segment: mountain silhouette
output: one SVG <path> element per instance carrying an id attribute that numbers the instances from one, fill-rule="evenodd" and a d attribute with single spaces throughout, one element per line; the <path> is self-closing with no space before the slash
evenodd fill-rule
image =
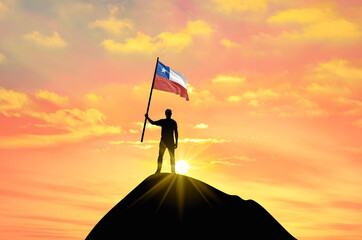
<path id="1" fill-rule="evenodd" d="M 193 178 L 182 175 L 161 173 L 149 176 L 106 214 L 96 225 L 85 240 L 134 239 L 144 238 L 149 239 L 189 238 L 194 239 L 198 238 L 203 239 L 209 238 L 234 239 L 295 239 L 261 206 L 253 200 L 244 200 L 237 196 L 229 195 L 220 191 L 213 187 Z"/>

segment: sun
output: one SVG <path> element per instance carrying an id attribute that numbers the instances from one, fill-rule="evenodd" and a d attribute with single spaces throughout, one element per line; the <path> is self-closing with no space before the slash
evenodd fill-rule
<path id="1" fill-rule="evenodd" d="M 187 162 L 183 160 L 179 160 L 181 161 L 176 161 L 176 165 L 175 168 L 177 173 L 182 174 L 186 173 L 189 169 L 190 167 L 188 163 L 189 162 Z"/>

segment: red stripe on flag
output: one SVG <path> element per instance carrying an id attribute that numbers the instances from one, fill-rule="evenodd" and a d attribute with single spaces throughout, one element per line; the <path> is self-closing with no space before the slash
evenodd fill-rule
<path id="1" fill-rule="evenodd" d="M 165 91 L 177 94 L 181 96 L 182 97 L 186 98 L 187 101 L 189 101 L 189 99 L 187 91 L 184 87 L 177 83 L 165 78 L 161 76 L 156 74 L 154 84 L 154 89 Z"/>

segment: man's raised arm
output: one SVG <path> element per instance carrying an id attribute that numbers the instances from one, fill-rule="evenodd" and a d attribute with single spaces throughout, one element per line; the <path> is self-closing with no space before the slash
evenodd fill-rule
<path id="1" fill-rule="evenodd" d="M 146 119 L 152 124 L 154 125 L 155 123 L 155 121 L 151 120 L 148 115 L 149 114 L 145 114 Z"/>
<path id="2" fill-rule="evenodd" d="M 148 114 L 145 114 L 146 119 L 152 124 L 156 123 L 155 122 L 149 118 Z"/>

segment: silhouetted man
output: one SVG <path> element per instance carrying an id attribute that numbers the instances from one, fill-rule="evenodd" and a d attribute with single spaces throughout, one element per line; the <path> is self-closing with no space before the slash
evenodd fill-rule
<path id="1" fill-rule="evenodd" d="M 145 116 L 150 123 L 154 125 L 160 126 L 162 127 L 161 134 L 161 140 L 159 145 L 159 149 L 158 164 L 156 173 L 160 173 L 162 165 L 163 157 L 166 147 L 168 150 L 170 155 L 171 167 L 171 172 L 175 174 L 175 162 L 174 151 L 177 147 L 178 143 L 178 135 L 177 124 L 175 120 L 171 119 L 172 111 L 169 109 L 165 110 L 166 119 L 161 119 L 157 121 L 154 121 L 149 118 L 147 114 Z"/>

